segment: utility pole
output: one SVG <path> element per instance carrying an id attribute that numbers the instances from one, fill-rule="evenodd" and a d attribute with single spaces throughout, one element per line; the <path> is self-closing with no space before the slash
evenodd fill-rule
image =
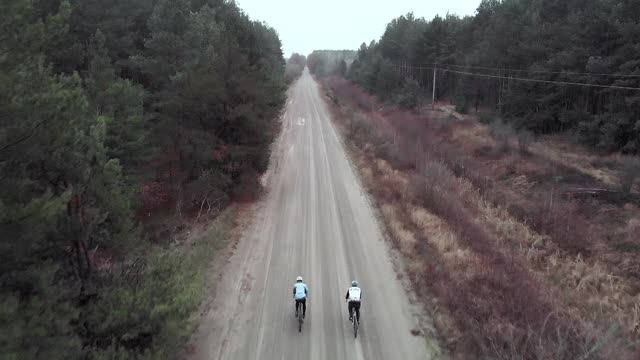
<path id="1" fill-rule="evenodd" d="M 498 102 L 499 112 L 501 116 L 502 114 L 502 96 L 504 80 L 502 78 L 499 78 L 499 87 Z M 498 71 L 498 76 L 500 77 L 501 75 L 500 71 Z"/>
<path id="2" fill-rule="evenodd" d="M 436 84 L 437 68 L 434 64 L 433 80 L 432 99 L 432 109 L 435 109 L 435 98 Z"/>

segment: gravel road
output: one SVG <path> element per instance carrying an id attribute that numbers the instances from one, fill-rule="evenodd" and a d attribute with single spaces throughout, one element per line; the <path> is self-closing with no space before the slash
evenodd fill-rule
<path id="1" fill-rule="evenodd" d="M 330 115 L 318 85 L 305 69 L 301 78 L 291 87 L 283 120 L 283 129 L 276 143 L 266 181 L 268 193 L 262 201 L 252 223 L 228 260 L 222 280 L 217 284 L 214 304 L 205 315 L 196 337 L 193 359 L 429 359 L 425 338 L 410 334 L 418 325 L 418 316 L 394 270 L 389 252 L 366 196 L 349 162 L 344 149 L 330 120 Z M 356 340 L 352 334 L 344 296 L 352 279 L 358 279 L 363 290 L 361 330 Z M 291 290 L 297 275 L 302 275 L 310 289 L 307 314 L 302 333 L 298 333 Z"/>

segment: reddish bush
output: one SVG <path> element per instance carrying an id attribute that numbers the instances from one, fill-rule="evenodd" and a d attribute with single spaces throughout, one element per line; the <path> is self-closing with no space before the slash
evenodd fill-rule
<path id="1" fill-rule="evenodd" d="M 531 224 L 534 229 L 540 233 L 549 235 L 561 248 L 572 253 L 581 253 L 585 255 L 589 255 L 591 250 L 592 241 L 590 233 L 591 224 L 584 217 L 579 214 L 580 209 L 577 203 L 560 199 L 557 193 L 552 192 L 542 197 L 534 206 L 531 212 Z"/>
<path id="2" fill-rule="evenodd" d="M 142 185 L 142 189 L 141 190 L 143 206 L 146 208 L 151 208 L 162 204 L 168 201 L 170 198 L 168 185 L 160 182 L 155 181 L 151 181 Z"/>
<path id="3" fill-rule="evenodd" d="M 359 87 L 341 77 L 332 76 L 327 79 L 325 83 L 329 88 L 338 98 L 346 100 L 355 104 L 361 110 L 368 112 L 374 110 L 375 101 L 374 97 L 368 94 Z"/>
<path id="4" fill-rule="evenodd" d="M 528 272 L 526 265 L 511 257 L 509 250 L 498 249 L 495 239 L 475 220 L 478 216 L 477 204 L 469 203 L 457 192 L 456 177 L 465 178 L 475 186 L 485 198 L 497 205 L 508 206 L 510 213 L 519 219 L 533 225 L 535 230 L 549 235 L 565 249 L 573 251 L 583 251 L 588 248 L 587 235 L 589 227 L 580 213 L 577 204 L 556 197 L 552 204 L 541 199 L 523 200 L 501 186 L 484 165 L 467 156 L 450 141 L 451 128 L 448 124 L 431 120 L 412 113 L 389 109 L 381 117 L 371 114 L 366 118 L 373 127 L 368 133 L 368 138 L 360 138 L 359 144 L 373 144 L 376 156 L 386 159 L 395 169 L 412 171 L 409 186 L 409 200 L 422 204 L 448 223 L 457 234 L 458 239 L 480 259 L 479 269 L 470 276 L 447 272 L 446 266 L 440 264 L 424 235 L 417 235 L 416 255 L 424 258 L 424 268 L 413 269 L 409 276 L 417 291 L 428 303 L 435 296 L 457 323 L 457 328 L 463 332 L 466 356 L 475 351 L 476 357 L 535 359 L 578 358 L 583 357 L 589 341 L 586 333 L 569 317 L 564 315 L 546 295 L 542 285 Z M 393 203 L 407 196 L 391 180 L 374 172 L 375 184 L 371 190 L 378 201 Z M 344 80 L 335 80 L 331 86 L 337 96 L 363 109 L 358 103 L 362 91 Z M 404 216 L 406 228 L 414 227 L 413 234 L 424 234 L 422 229 L 416 229 L 408 213 Z"/>

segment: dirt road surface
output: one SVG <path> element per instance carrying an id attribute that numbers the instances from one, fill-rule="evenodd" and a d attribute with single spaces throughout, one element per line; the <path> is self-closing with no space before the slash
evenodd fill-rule
<path id="1" fill-rule="evenodd" d="M 323 96 L 316 82 L 306 71 L 291 89 L 283 119 L 283 130 L 276 144 L 266 181 L 268 193 L 256 214 L 256 218 L 227 264 L 224 277 L 216 287 L 214 306 L 206 313 L 195 339 L 194 359 L 429 359 L 426 340 L 410 332 L 418 326 L 418 317 L 394 271 L 387 246 L 382 236 L 372 210 L 333 127 Z M 361 330 L 356 340 L 353 335 L 344 297 L 352 279 L 358 279 L 363 290 Z M 302 275 L 310 289 L 306 319 L 302 333 L 298 332 L 291 289 L 297 275 Z"/>

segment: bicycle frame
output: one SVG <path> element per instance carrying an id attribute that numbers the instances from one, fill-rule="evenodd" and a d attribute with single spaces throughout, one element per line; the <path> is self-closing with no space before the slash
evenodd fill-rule
<path id="1" fill-rule="evenodd" d="M 351 315 L 353 327 L 354 338 L 357 338 L 357 334 L 359 326 L 359 321 L 357 317 L 356 309 L 352 307 L 351 311 Z"/>
<path id="2" fill-rule="evenodd" d="M 302 307 L 302 303 L 298 301 L 296 301 L 296 311 L 298 319 L 298 329 L 300 333 L 302 329 L 302 325 L 304 321 L 301 307 Z"/>

